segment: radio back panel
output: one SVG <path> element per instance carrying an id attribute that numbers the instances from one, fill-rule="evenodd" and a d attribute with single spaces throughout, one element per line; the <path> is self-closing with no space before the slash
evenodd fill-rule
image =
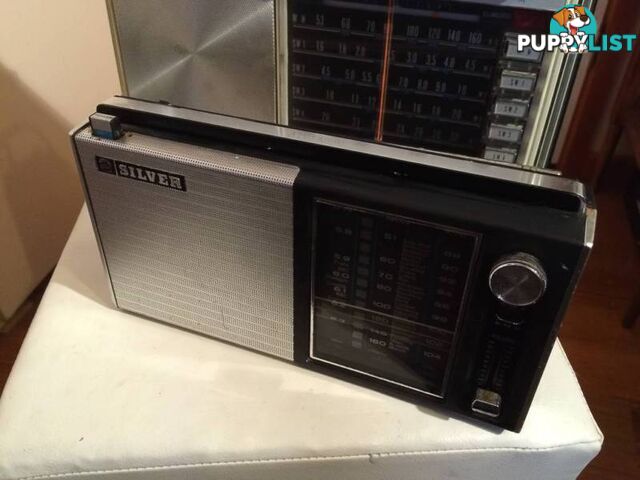
<path id="1" fill-rule="evenodd" d="M 404 145 L 491 161 L 544 167 L 548 166 L 579 56 L 517 49 L 517 34 L 547 34 L 552 16 L 562 2 L 548 0 L 414 0 L 320 1 L 314 0 L 193 2 L 178 14 L 167 0 L 148 0 L 144 5 L 120 0 L 109 0 L 109 9 L 124 93 L 130 96 L 317 131 L 385 143 Z M 149 17 L 150 8 L 158 14 Z"/>
<path id="2" fill-rule="evenodd" d="M 435 402 L 450 411 L 517 431 L 521 428 L 567 306 L 587 258 L 594 237 L 595 211 L 582 184 L 552 176 L 427 154 L 411 150 L 329 136 L 159 104 L 117 97 L 99 106 L 89 126 L 72 134 L 89 207 L 117 307 L 291 361 L 299 365 L 419 403 Z"/>

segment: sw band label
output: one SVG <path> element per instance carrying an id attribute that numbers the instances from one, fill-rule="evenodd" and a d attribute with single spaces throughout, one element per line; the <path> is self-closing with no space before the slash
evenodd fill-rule
<path id="1" fill-rule="evenodd" d="M 96 157 L 96 162 L 97 168 L 100 172 L 152 184 L 161 186 L 175 190 L 186 191 L 186 184 L 184 176 L 159 170 L 101 157 Z"/>

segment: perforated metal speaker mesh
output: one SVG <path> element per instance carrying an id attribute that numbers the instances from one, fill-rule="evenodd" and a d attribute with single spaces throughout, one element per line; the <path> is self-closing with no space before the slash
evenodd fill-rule
<path id="1" fill-rule="evenodd" d="M 76 134 L 76 144 L 98 234 L 117 304 L 121 308 L 291 360 L 293 356 L 293 183 L 298 173 L 297 167 L 133 133 L 115 141 L 95 138 L 88 129 Z M 96 168 L 96 156 L 185 176 L 186 192 L 101 172 Z"/>

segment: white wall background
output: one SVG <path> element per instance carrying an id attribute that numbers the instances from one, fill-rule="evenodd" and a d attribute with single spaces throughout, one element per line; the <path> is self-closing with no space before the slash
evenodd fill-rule
<path id="1" fill-rule="evenodd" d="M 84 121 L 99 102 L 120 91 L 107 14 L 104 0 L 32 0 L 4 1 L 0 2 L 0 324 L 3 317 L 9 318 L 30 292 L 56 263 L 82 202 L 82 195 L 67 135 L 72 127 Z"/>

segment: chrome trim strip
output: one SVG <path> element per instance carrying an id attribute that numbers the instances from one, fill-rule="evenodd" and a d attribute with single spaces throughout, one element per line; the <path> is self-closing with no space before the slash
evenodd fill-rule
<path id="1" fill-rule="evenodd" d="M 275 91 L 276 120 L 278 124 L 288 125 L 289 121 L 288 115 L 289 101 L 289 88 L 288 43 L 288 17 L 287 0 L 274 0 L 275 57 L 276 73 L 276 79 L 277 83 Z"/>
<path id="2" fill-rule="evenodd" d="M 546 120 L 542 126 L 544 130 L 539 141 L 539 146 L 536 158 L 533 160 L 533 164 L 539 167 L 545 167 L 549 165 L 555 152 L 557 141 L 562 125 L 566 118 L 566 113 L 570 95 L 578 70 L 583 58 L 581 54 L 563 54 L 563 64 L 557 79 L 557 85 L 553 96 L 549 99 L 550 103 Z M 595 0 L 585 0 L 580 3 L 591 10 L 594 14 Z M 560 51 L 556 50 L 553 55 L 560 55 Z M 566 4 L 573 3 L 578 3 L 567 0 Z"/>
<path id="3" fill-rule="evenodd" d="M 551 94 L 548 87 L 545 89 L 545 93 L 543 101 L 546 115 L 540 119 L 536 137 L 533 143 L 537 142 L 539 146 L 536 153 L 530 160 L 532 164 L 543 168 L 549 164 L 553 145 L 565 114 L 567 96 L 569 93 L 571 81 L 578 65 L 578 59 L 574 54 L 566 58 L 562 58 L 557 62 L 563 62 L 558 65 L 559 72 L 554 72 L 555 80 Z M 551 55 L 566 55 L 556 51 Z"/>
<path id="4" fill-rule="evenodd" d="M 585 246 L 592 250 L 595 240 L 596 227 L 597 221 L 597 210 L 591 206 L 586 209 L 585 233 L 584 242 Z"/>
<path id="5" fill-rule="evenodd" d="M 70 144 L 71 148 L 79 175 L 80 181 L 92 226 L 98 247 L 101 261 L 103 268 L 108 280 L 111 300 L 116 308 L 119 308 L 118 304 L 116 299 L 110 272 L 105 255 L 101 238 L 96 221 L 94 217 L 94 210 L 91 202 L 91 198 L 86 184 L 85 177 L 76 143 L 76 135 L 90 127 L 89 123 L 84 123 L 72 129 L 69 133 Z"/>
<path id="6" fill-rule="evenodd" d="M 409 148 L 400 148 L 388 145 L 362 141 L 311 132 L 260 122 L 180 107 L 117 96 L 105 101 L 103 105 L 174 118 L 243 131 L 271 136 L 321 146 L 326 146 L 356 153 L 362 153 L 409 163 L 423 165 L 444 170 L 466 174 L 566 193 L 581 199 L 585 207 L 588 202 L 587 188 L 580 182 L 556 176 L 525 170 L 517 166 L 489 164 L 481 160 L 474 160 L 453 155 L 435 154 Z"/>
<path id="7" fill-rule="evenodd" d="M 115 8 L 113 4 L 113 0 L 105 0 L 113 46 L 116 62 L 121 91 L 123 95 L 129 95 L 129 91 L 122 57 L 118 27 L 115 12 Z"/>

